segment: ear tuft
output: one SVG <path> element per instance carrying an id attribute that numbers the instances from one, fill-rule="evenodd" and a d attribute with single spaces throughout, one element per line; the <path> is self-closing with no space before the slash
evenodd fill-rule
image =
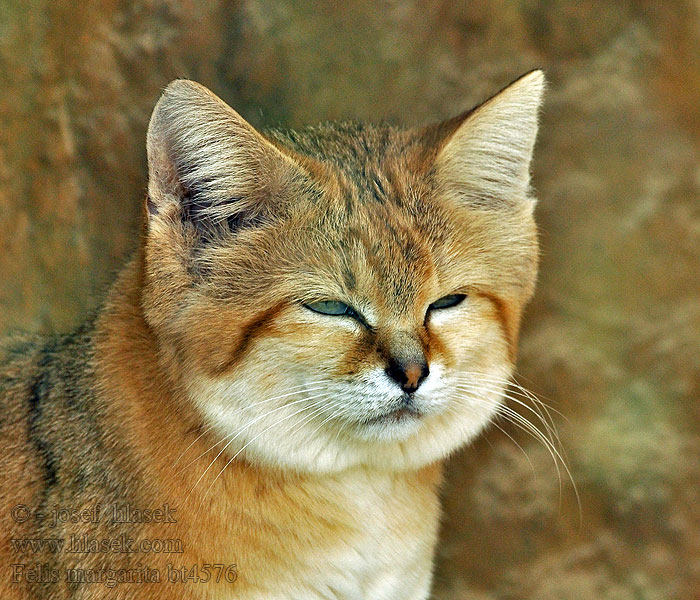
<path id="1" fill-rule="evenodd" d="M 293 159 L 276 148 L 250 125 L 234 110 L 203 86 L 189 80 L 176 80 L 167 86 L 153 112 L 148 130 L 147 145 L 149 168 L 149 213 L 152 217 L 177 211 L 180 217 L 208 227 L 213 223 L 236 223 L 253 222 L 258 216 L 272 207 L 271 189 L 280 189 L 284 180 L 293 176 L 292 172 L 298 173 L 300 168 Z"/>
<path id="2" fill-rule="evenodd" d="M 545 86 L 544 73 L 538 69 L 524 75 L 480 105 L 457 119 L 457 125 L 450 127 L 451 134 L 438 153 L 436 164 L 438 178 L 450 191 L 472 205 L 492 206 L 504 203 L 508 205 L 527 201 L 529 194 L 530 165 L 538 127 L 538 115 Z"/>

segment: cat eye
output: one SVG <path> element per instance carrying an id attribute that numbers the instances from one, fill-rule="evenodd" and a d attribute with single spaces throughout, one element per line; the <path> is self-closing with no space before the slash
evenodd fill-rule
<path id="1" fill-rule="evenodd" d="M 347 316 L 354 319 L 369 330 L 373 329 L 367 322 L 362 315 L 350 306 L 340 301 L 334 300 L 323 300 L 302 305 L 312 311 L 322 314 L 333 316 Z"/>
<path id="2" fill-rule="evenodd" d="M 455 306 L 459 304 L 466 298 L 466 294 L 451 294 L 441 298 L 429 305 L 428 310 L 441 309 L 449 308 Z"/>
<path id="3" fill-rule="evenodd" d="M 342 302 L 334 300 L 323 300 L 303 305 L 307 308 L 315 312 L 327 315 L 338 316 L 347 315 L 354 316 L 355 312 L 351 307 Z"/>

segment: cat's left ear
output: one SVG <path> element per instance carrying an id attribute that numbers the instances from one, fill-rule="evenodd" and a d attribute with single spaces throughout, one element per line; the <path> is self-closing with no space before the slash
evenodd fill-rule
<path id="1" fill-rule="evenodd" d="M 435 161 L 436 173 L 439 181 L 447 190 L 472 206 L 496 207 L 517 204 L 531 200 L 529 193 L 530 165 L 538 127 L 538 116 L 545 84 L 543 71 L 537 70 L 526 74 L 471 111 L 441 125 L 443 141 Z"/>

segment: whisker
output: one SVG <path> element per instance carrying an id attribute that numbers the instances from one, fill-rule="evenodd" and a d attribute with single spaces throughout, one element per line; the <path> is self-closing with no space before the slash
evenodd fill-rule
<path id="1" fill-rule="evenodd" d="M 334 418 L 338 417 L 341 413 L 341 411 L 337 410 L 330 414 L 327 418 L 322 421 L 319 426 L 314 429 L 310 434 L 308 434 L 307 438 L 311 438 L 319 429 L 329 421 Z M 341 430 L 346 426 L 344 422 L 338 430 L 335 439 L 336 441 Z"/>
<path id="2" fill-rule="evenodd" d="M 549 407 L 532 393 L 525 389 L 519 384 L 515 383 L 514 385 L 522 391 L 521 396 L 532 401 L 534 405 L 539 418 L 547 430 L 548 437 L 552 445 L 556 444 L 561 450 L 564 456 L 566 455 L 553 419 L 549 409 L 560 414 L 556 409 Z M 490 383 L 480 385 L 480 387 L 487 388 L 500 393 L 505 397 L 533 412 L 533 409 L 517 398 L 510 394 L 503 392 L 499 387 L 512 384 L 514 383 L 506 380 L 499 380 L 484 374 L 472 373 L 486 380 Z M 568 464 L 560 454 L 560 461 L 568 471 Z M 472 386 L 479 386 L 479 382 L 475 380 L 471 380 L 468 385 Z M 539 408 L 540 406 L 545 410 L 547 419 Z M 575 485 L 573 478 L 569 475 L 573 485 Z"/>
<path id="3" fill-rule="evenodd" d="M 501 396 L 506 398 L 525 408 L 534 414 L 542 423 L 547 431 L 548 437 L 550 441 L 554 441 L 555 437 L 558 441 L 558 435 L 553 425 L 545 417 L 542 413 L 526 404 L 521 400 L 508 393 L 503 389 L 490 384 L 484 384 L 482 385 L 475 383 L 473 384 L 458 384 L 454 386 L 458 389 L 462 389 L 468 391 L 472 391 L 479 392 L 483 390 L 490 391 L 497 393 Z"/>
<path id="4" fill-rule="evenodd" d="M 186 466 L 189 466 L 198 460 L 214 448 L 228 439 L 228 441 L 225 445 L 213 459 L 194 485 L 192 489 L 194 489 L 216 461 L 237 437 L 256 423 L 262 419 L 267 417 L 272 414 L 295 404 L 312 400 L 318 398 L 322 399 L 329 394 L 325 392 L 314 396 L 302 398 L 285 404 L 256 417 L 235 433 L 230 434 L 226 436 L 216 444 L 203 453 L 193 461 Z M 306 407 L 302 407 L 302 411 Z"/>
<path id="5" fill-rule="evenodd" d="M 246 428 L 261 419 L 279 410 L 281 410 L 285 407 L 307 400 L 309 398 L 302 398 L 291 402 L 287 403 L 270 411 L 261 415 L 251 422 L 247 424 Z M 231 433 L 226 435 L 218 442 L 213 445 L 203 452 L 184 467 L 186 469 L 227 439 L 232 435 L 237 436 L 238 434 Z M 240 412 L 250 407 L 243 407 L 235 412 Z M 312 396 L 313 399 L 324 394 L 320 394 L 316 396 Z M 242 429 L 241 431 L 238 433 L 242 433 Z"/>
<path id="6" fill-rule="evenodd" d="M 472 384 L 484 382 L 499 386 L 505 386 L 510 389 L 511 393 L 530 400 L 533 404 L 537 412 L 541 413 L 542 420 L 547 420 L 552 428 L 554 433 L 556 429 L 551 413 L 553 412 L 565 418 L 566 418 L 561 412 L 555 409 L 544 402 L 533 393 L 525 388 L 517 382 L 511 379 L 498 379 L 487 373 L 470 372 L 471 377 L 467 382 Z"/>
<path id="7" fill-rule="evenodd" d="M 551 442 L 533 425 L 526 419 L 508 407 L 498 402 L 481 398 L 470 397 L 469 400 L 473 402 L 475 401 L 480 404 L 488 408 L 497 410 L 497 414 L 516 425 L 531 435 L 541 443 L 547 449 L 553 460 L 558 476 L 561 489 L 561 475 L 555 455 L 551 447 Z"/>
<path id="8" fill-rule="evenodd" d="M 522 452 L 529 464 L 533 473 L 533 476 L 536 477 L 536 472 L 534 466 L 529 457 L 527 453 L 521 445 L 503 428 L 494 421 L 496 420 L 492 420 L 487 424 L 494 426 L 499 430 L 513 442 L 518 449 Z M 459 414 L 455 406 L 450 405 L 448 409 L 455 414 Z M 486 440 L 490 447 L 493 447 L 488 439 Z M 474 408 L 464 405 L 460 405 L 466 408 Z"/>
<path id="9" fill-rule="evenodd" d="M 512 393 L 518 395 L 530 400 L 537 411 L 540 415 L 540 421 L 549 423 L 548 431 L 551 442 L 556 442 L 561 451 L 565 459 L 569 457 L 567 456 L 551 413 L 553 412 L 563 417 L 568 421 L 564 415 L 559 411 L 548 405 L 541 400 L 534 394 L 515 381 L 500 379 L 496 379 L 486 374 L 477 374 L 479 378 L 498 386 L 506 385 L 510 388 L 511 394 L 505 394 L 506 397 L 515 402 L 524 406 L 519 400 L 513 397 Z M 472 384 L 476 382 L 471 381 Z"/>
<path id="10" fill-rule="evenodd" d="M 495 378 L 487 373 L 471 372 L 469 373 L 479 378 L 479 380 L 483 379 L 488 380 L 493 383 L 502 383 L 513 386 L 519 389 L 522 393 L 548 409 L 553 411 L 559 416 L 566 418 L 566 416 L 549 404 L 546 403 L 531 391 L 519 384 L 514 378 L 502 379 Z"/>
<path id="11" fill-rule="evenodd" d="M 311 407 L 318 406 L 320 407 L 316 410 L 322 410 L 325 397 L 322 397 L 311 403 L 310 407 L 304 407 L 287 416 L 280 419 L 268 427 L 246 443 L 246 444 L 230 458 L 202 495 L 197 510 L 198 513 L 213 485 L 223 472 L 247 446 L 254 441 L 269 429 Z M 187 494 L 186 499 L 192 493 L 201 479 L 201 476 L 199 481 L 195 484 Z M 212 461 L 207 470 L 212 466 L 214 461 Z"/>
<path id="12" fill-rule="evenodd" d="M 491 409 L 496 408 L 508 420 L 528 433 L 542 444 L 548 451 L 552 459 L 558 474 L 560 493 L 560 501 L 563 493 L 562 487 L 561 474 L 559 468 L 559 464 L 561 464 L 571 482 L 577 501 L 579 509 L 579 515 L 582 520 L 582 512 L 579 492 L 573 476 L 567 463 L 555 445 L 554 440 L 551 440 L 545 435 L 533 424 L 529 420 L 519 413 L 501 403 L 497 403 L 493 400 L 483 398 L 470 395 L 466 398 L 472 402 L 477 402 Z M 476 385 L 468 386 L 461 385 L 463 391 L 478 393 L 482 391 Z M 559 441 L 557 435 L 557 443 L 561 443 Z"/>
<path id="13" fill-rule="evenodd" d="M 472 377 L 466 382 L 480 384 L 483 382 L 493 384 L 499 386 L 505 386 L 511 389 L 512 393 L 523 397 L 532 401 L 539 413 L 543 408 L 549 421 L 552 426 L 555 426 L 550 411 L 562 416 L 562 413 L 545 403 L 533 393 L 511 379 L 498 379 L 484 373 L 471 372 Z M 542 417 L 546 416 L 543 413 Z"/>
<path id="14" fill-rule="evenodd" d="M 530 400 L 537 411 L 540 415 L 542 422 L 547 421 L 550 426 L 550 431 L 557 439 L 559 442 L 559 437 L 553 417 L 552 411 L 560 416 L 563 416 L 561 412 L 549 406 L 532 393 L 515 382 L 511 381 L 508 384 L 511 393 L 520 396 L 526 400 Z M 508 397 L 512 400 L 518 402 L 514 397 L 510 396 Z"/>
<path id="15" fill-rule="evenodd" d="M 544 410 L 549 418 L 550 422 L 554 425 L 554 421 L 552 417 L 551 412 L 555 413 L 562 418 L 569 424 L 571 423 L 570 419 L 564 414 L 544 402 L 535 394 L 524 387 L 513 378 L 512 384 L 526 395 L 535 403 L 540 405 Z M 566 448 L 562 445 L 557 433 L 557 439 L 564 458 L 568 460 L 568 456 L 566 452 Z"/>
<path id="16" fill-rule="evenodd" d="M 229 465 L 253 442 L 270 429 L 282 422 L 310 408 L 309 406 L 305 406 L 291 414 L 273 423 L 264 429 L 251 439 L 231 457 L 214 479 L 202 496 L 202 502 L 214 484 Z M 321 405 L 326 398 L 322 398 L 311 404 L 311 406 Z M 323 410 L 324 406 L 319 406 L 312 415 Z"/>
<path id="17" fill-rule="evenodd" d="M 556 459 L 556 455 L 563 464 L 563 460 L 554 446 L 552 441 L 546 436 L 533 424 L 526 418 L 509 407 L 493 400 L 488 401 L 483 398 L 479 398 L 481 402 L 490 408 L 496 408 L 502 415 L 507 417 L 513 423 L 520 426 L 525 431 L 531 434 L 547 448 L 551 455 L 558 472 L 559 472 L 559 465 Z M 476 387 L 464 389 L 464 391 L 479 392 Z"/>
<path id="18" fill-rule="evenodd" d="M 525 407 L 531 411 L 533 410 L 511 394 L 506 393 L 500 388 L 503 386 L 514 386 L 520 389 L 521 393 L 511 388 L 512 392 L 532 401 L 541 421 L 546 427 L 550 441 L 557 444 L 566 458 L 566 453 L 563 447 L 555 424 L 552 416 L 550 410 L 559 414 L 560 412 L 547 405 L 531 392 L 522 387 L 521 385 L 504 379 L 496 379 L 486 374 L 480 373 L 471 373 L 482 379 L 486 380 L 492 389 L 495 384 L 498 388 L 496 391 L 518 404 Z M 470 380 L 468 385 L 477 385 L 478 381 Z M 482 387 L 487 387 L 487 384 L 482 384 Z M 543 414 L 542 409 L 545 411 Z"/>
<path id="19" fill-rule="evenodd" d="M 323 387 L 319 387 L 311 389 L 306 389 L 306 386 L 317 385 L 326 382 L 323 380 L 319 380 L 314 382 L 308 382 L 295 386 L 289 391 L 283 394 L 264 399 L 236 409 L 236 412 L 240 412 L 262 404 L 276 400 L 279 400 L 295 394 L 323 389 Z M 178 456 L 171 467 L 175 467 L 187 451 L 200 439 L 209 431 L 216 426 L 212 424 L 202 431 Z M 212 446 L 207 452 L 213 448 Z"/>

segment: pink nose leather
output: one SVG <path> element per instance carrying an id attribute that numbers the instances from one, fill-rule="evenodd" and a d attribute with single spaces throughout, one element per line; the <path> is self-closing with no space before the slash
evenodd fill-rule
<path id="1" fill-rule="evenodd" d="M 422 373 L 422 367 L 415 363 L 408 366 L 405 370 L 405 374 L 406 378 L 405 387 L 416 388 L 418 387 L 418 383 L 421 377 Z"/>

